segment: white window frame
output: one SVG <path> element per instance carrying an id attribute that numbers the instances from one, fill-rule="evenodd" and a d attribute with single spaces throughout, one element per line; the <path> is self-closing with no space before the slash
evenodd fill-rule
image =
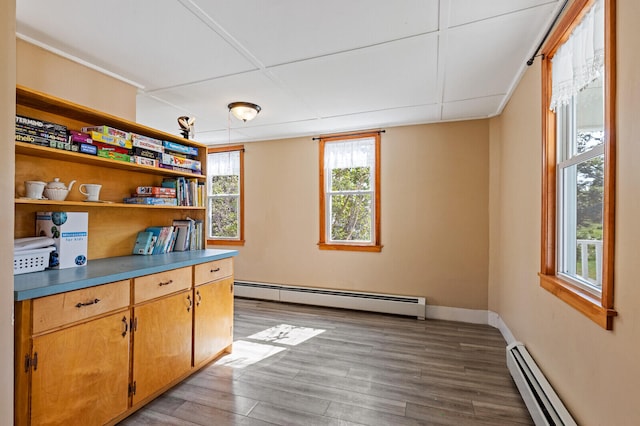
<path id="1" fill-rule="evenodd" d="M 557 246 L 557 257 L 558 275 L 582 289 L 599 297 L 602 293 L 601 289 L 585 280 L 578 274 L 576 257 L 577 249 L 577 206 L 576 202 L 577 194 L 577 173 L 564 173 L 574 166 L 604 155 L 605 151 L 604 143 L 595 146 L 586 151 L 575 154 L 578 135 L 577 131 L 576 106 L 575 96 L 571 103 L 558 108 L 556 112 L 556 122 L 557 160 L 556 170 L 557 176 L 557 221 L 558 225 Z M 602 270 L 602 264 L 597 267 L 598 272 Z"/>

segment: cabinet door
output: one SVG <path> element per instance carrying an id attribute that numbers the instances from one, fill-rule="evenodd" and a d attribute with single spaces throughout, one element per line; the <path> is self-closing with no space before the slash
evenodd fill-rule
<path id="1" fill-rule="evenodd" d="M 133 405 L 137 404 L 155 392 L 188 373 L 191 367 L 192 327 L 192 291 L 188 290 L 178 294 L 162 298 L 134 308 L 135 323 L 133 341 L 133 380 L 135 384 L 135 392 L 133 396 Z"/>
<path id="2" fill-rule="evenodd" d="M 130 337 L 127 330 L 129 322 L 129 310 L 33 338 L 33 358 L 37 358 L 37 362 L 32 371 L 31 425 L 68 425 L 81 423 L 85 425 L 101 425 L 128 409 L 129 357 Z"/>
<path id="3" fill-rule="evenodd" d="M 195 298 L 194 343 L 194 366 L 198 366 L 202 363 L 211 359 L 233 343 L 233 277 L 199 286 L 195 288 Z"/>

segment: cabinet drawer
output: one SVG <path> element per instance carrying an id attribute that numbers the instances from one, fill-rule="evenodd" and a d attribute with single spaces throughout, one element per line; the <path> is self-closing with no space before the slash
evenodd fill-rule
<path id="1" fill-rule="evenodd" d="M 233 258 L 226 258 L 196 265 L 195 264 L 194 281 L 195 286 L 209 282 L 232 276 L 233 274 Z"/>
<path id="2" fill-rule="evenodd" d="M 35 334 L 82 320 L 129 306 L 130 295 L 130 280 L 125 280 L 116 282 L 54 295 L 33 299 L 33 333 Z"/>
<path id="3" fill-rule="evenodd" d="M 182 290 L 191 288 L 192 276 L 191 267 L 185 267 L 140 277 L 134 279 L 134 303 L 138 303 L 156 298 Z"/>

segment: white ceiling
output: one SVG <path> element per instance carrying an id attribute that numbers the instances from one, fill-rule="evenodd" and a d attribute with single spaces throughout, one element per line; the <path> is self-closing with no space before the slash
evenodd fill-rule
<path id="1" fill-rule="evenodd" d="M 195 140 L 209 144 L 234 142 L 241 142 L 388 127 L 393 126 L 490 117 L 500 113 L 561 4 L 558 0 L 243 0 L 16 0 L 17 36 L 108 73 L 138 86 L 137 122 L 179 135 L 177 116 L 195 117 Z M 251 123 L 229 119 L 227 105 L 237 100 L 258 103 L 263 110 Z"/>

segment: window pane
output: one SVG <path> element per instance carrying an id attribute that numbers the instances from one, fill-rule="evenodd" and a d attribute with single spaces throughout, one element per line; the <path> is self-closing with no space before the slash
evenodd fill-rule
<path id="1" fill-rule="evenodd" d="M 591 83 L 576 96 L 576 124 L 577 134 L 575 152 L 578 154 L 589 150 L 604 143 L 604 103 L 603 78 L 601 77 Z"/>
<path id="2" fill-rule="evenodd" d="M 352 168 L 347 168 L 331 169 L 331 186 L 330 191 L 334 192 L 343 191 L 359 191 L 364 190 L 366 191 L 371 189 L 370 168 L 368 167 L 356 167 Z"/>
<path id="3" fill-rule="evenodd" d="M 331 218 L 330 231 L 330 239 L 334 241 L 355 241 L 370 242 L 372 239 L 372 199 L 371 194 L 353 194 L 349 195 L 332 195 L 330 198 Z"/>
<path id="4" fill-rule="evenodd" d="M 598 290 L 601 286 L 603 214 L 604 168 L 604 156 L 600 155 L 564 169 L 562 190 L 564 195 L 563 204 L 565 208 L 562 224 L 564 228 L 562 239 L 564 243 L 564 260 L 561 271 Z"/>
<path id="5" fill-rule="evenodd" d="M 210 238 L 238 238 L 239 197 L 232 196 L 230 197 L 214 197 L 210 198 L 209 213 L 210 211 Z"/>
<path id="6" fill-rule="evenodd" d="M 220 176 L 211 176 L 211 181 L 210 190 L 212 195 L 218 195 L 239 194 L 239 175 L 222 175 Z"/>

